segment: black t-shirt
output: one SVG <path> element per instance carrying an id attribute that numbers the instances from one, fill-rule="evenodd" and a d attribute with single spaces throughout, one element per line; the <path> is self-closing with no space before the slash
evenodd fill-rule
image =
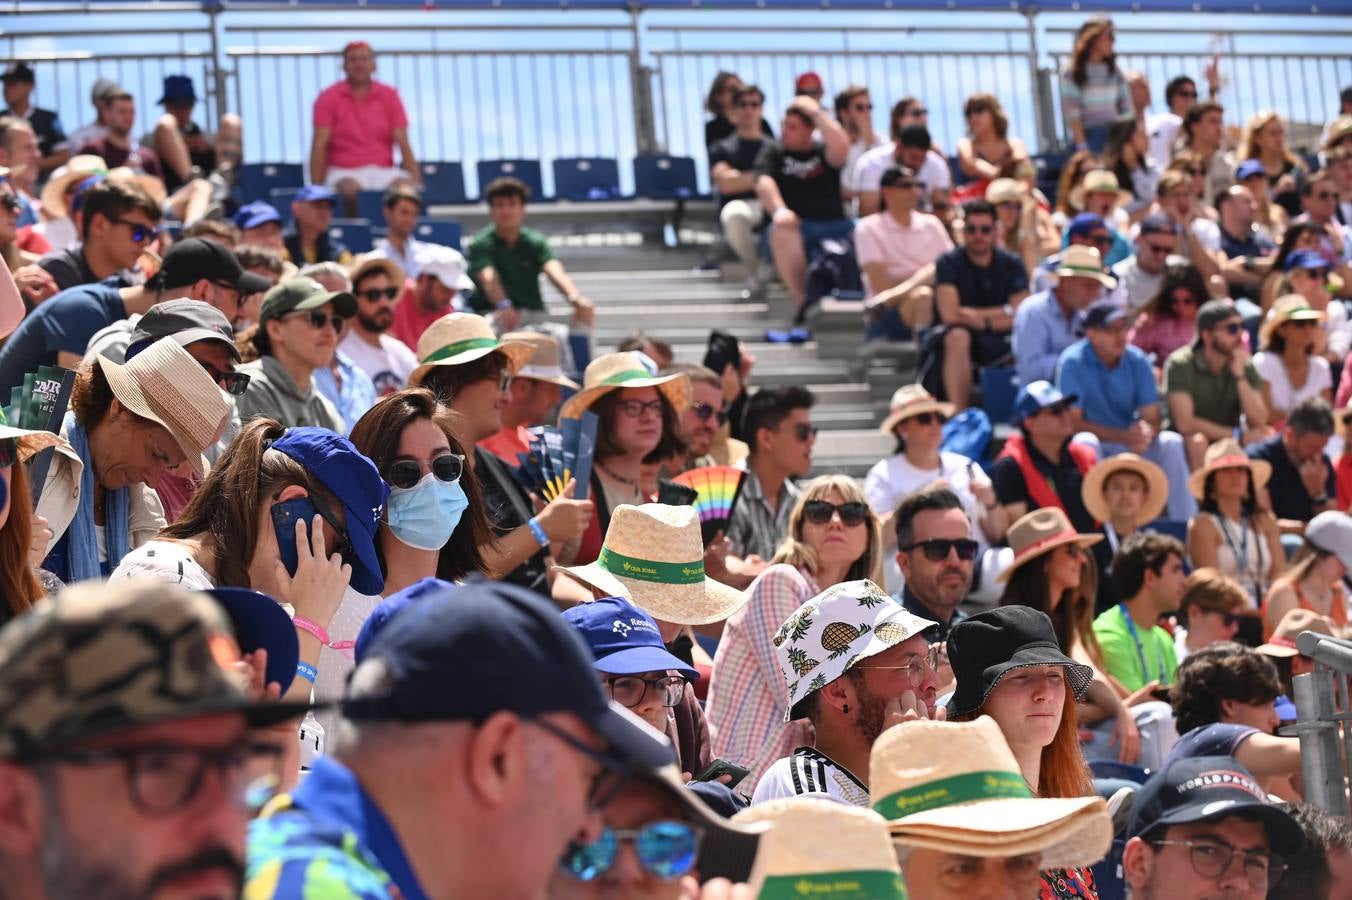
<path id="1" fill-rule="evenodd" d="M 1297 468 L 1288 455 L 1280 434 L 1247 448 L 1247 454 L 1250 458 L 1266 460 L 1272 467 L 1271 475 L 1267 486 L 1274 515 L 1278 518 L 1308 522 L 1314 515 L 1314 505 Z M 1336 495 L 1335 471 L 1325 456 L 1324 463 L 1327 473 L 1324 494 L 1330 498 Z"/>
<path id="2" fill-rule="evenodd" d="M 1011 295 L 1028 290 L 1028 277 L 1022 261 L 1010 251 L 996 247 L 990 266 L 982 268 L 973 264 L 962 247 L 958 247 L 939 256 L 935 264 L 935 285 L 950 284 L 956 286 L 962 306 L 977 308 L 1001 307 L 1008 304 Z"/>
<path id="3" fill-rule="evenodd" d="M 825 146 L 817 142 L 810 150 L 802 152 L 785 150 L 778 142 L 768 141 L 762 147 L 754 168 L 760 174 L 768 174 L 776 183 L 786 206 L 804 221 L 826 221 L 844 219 L 845 214 L 841 196 L 840 169 L 827 162 Z"/>
<path id="4" fill-rule="evenodd" d="M 717 115 L 712 119 L 708 120 L 705 125 L 705 138 L 706 148 L 712 147 L 716 143 L 725 139 L 735 133 L 736 128 L 733 122 L 721 115 Z M 761 124 L 762 133 L 768 138 L 773 139 L 775 133 L 768 122 L 762 117 Z"/>
<path id="5" fill-rule="evenodd" d="M 40 151 L 43 156 L 50 156 L 56 149 L 58 144 L 64 143 L 67 139 L 66 135 L 55 112 L 39 108 L 30 108 L 30 113 L 26 118 L 32 127 L 39 142 Z M 8 109 L 0 111 L 0 116 L 17 115 Z"/>
<path id="6" fill-rule="evenodd" d="M 720 162 L 725 162 L 739 171 L 746 172 L 754 169 L 759 155 L 766 141 L 763 137 L 748 141 L 735 134 L 715 143 L 709 149 L 709 160 L 710 168 Z M 731 200 L 740 199 L 753 199 L 757 196 L 753 190 L 747 192 L 721 195 L 720 206 Z"/>
<path id="7" fill-rule="evenodd" d="M 203 176 L 208 175 L 216 169 L 217 163 L 217 154 L 209 142 L 205 150 L 199 151 L 189 150 L 191 165 L 198 169 Z M 183 184 L 171 167 L 165 166 L 163 175 L 166 185 L 166 189 L 171 193 Z M 180 127 L 179 132 L 185 139 L 205 135 L 200 126 L 194 122 L 189 122 L 187 126 Z"/>
<path id="8" fill-rule="evenodd" d="M 507 465 L 492 454 L 476 447 L 474 476 L 478 479 L 488 518 L 500 537 L 527 523 L 531 509 L 530 501 L 512 476 Z M 549 591 L 545 570 L 547 549 L 543 548 L 501 580 L 529 588 L 548 597 Z"/>
<path id="9" fill-rule="evenodd" d="M 1082 495 L 1083 476 L 1068 452 L 1069 441 L 1062 451 L 1059 463 L 1054 464 L 1039 452 L 1030 442 L 1028 446 L 1035 468 L 1050 479 L 1071 523 L 1079 532 L 1087 534 L 1097 531 L 1095 521 L 1084 506 Z M 996 461 L 991 473 L 992 485 L 999 503 L 1005 505 L 1020 502 L 1027 504 L 1030 512 L 1034 507 L 1022 471 L 1013 458 L 1005 457 Z"/>

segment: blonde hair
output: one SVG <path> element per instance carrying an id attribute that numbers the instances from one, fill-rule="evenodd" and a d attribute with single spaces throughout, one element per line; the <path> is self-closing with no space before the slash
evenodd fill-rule
<path id="1" fill-rule="evenodd" d="M 1242 160 L 1259 159 L 1259 153 L 1254 141 L 1256 133 L 1274 122 L 1282 122 L 1279 114 L 1272 110 L 1261 110 L 1248 120 L 1243 130 L 1239 148 L 1238 158 Z M 1287 164 L 1293 166 L 1303 174 L 1309 169 L 1303 160 L 1291 151 L 1284 141 L 1282 147 L 1283 158 Z"/>
<path id="2" fill-rule="evenodd" d="M 805 510 L 807 502 L 823 500 L 834 488 L 846 503 L 859 502 L 867 509 L 864 525 L 868 532 L 868 539 L 865 551 L 848 570 L 845 580 L 869 579 L 881 585 L 883 579 L 881 530 L 879 521 L 858 484 L 854 479 L 841 475 L 824 475 L 813 480 L 803 489 L 792 510 L 787 534 L 780 544 L 772 560 L 772 564 L 783 563 L 806 569 L 816 574 L 819 561 L 815 550 L 802 540 L 803 527 L 806 520 Z"/>

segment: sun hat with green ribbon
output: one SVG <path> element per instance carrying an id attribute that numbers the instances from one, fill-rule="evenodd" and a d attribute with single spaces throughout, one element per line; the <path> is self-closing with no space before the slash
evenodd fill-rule
<path id="1" fill-rule="evenodd" d="M 656 504 L 620 505 L 614 510 L 598 559 L 591 564 L 554 569 L 606 595 L 625 598 L 659 620 L 686 625 L 701 625 L 722 621 L 744 605 L 750 595 L 706 577 L 703 559 L 704 547 L 698 514 L 693 507 Z"/>
<path id="2" fill-rule="evenodd" d="M 639 353 L 629 351 L 603 355 L 593 360 L 585 369 L 583 389 L 566 401 L 560 410 L 560 418 L 577 418 L 603 396 L 612 391 L 624 388 L 656 387 L 678 413 L 684 412 L 692 403 L 692 386 L 688 375 L 681 373 L 658 377 L 645 366 Z"/>
<path id="3" fill-rule="evenodd" d="M 420 386 L 427 373 L 437 366 L 454 366 L 468 364 L 496 351 L 506 357 L 508 374 L 515 374 L 533 354 L 534 349 L 530 344 L 513 340 L 498 340 L 487 319 L 479 315 L 457 312 L 441 317 L 430 325 L 418 340 L 417 354 L 420 365 L 410 374 L 409 386 Z"/>
<path id="4" fill-rule="evenodd" d="M 888 729 L 873 743 L 869 766 L 872 807 L 888 821 L 893 841 L 902 846 L 976 857 L 1009 857 L 1040 852 L 1042 869 L 1090 865 L 1105 857 L 1112 839 L 1112 823 L 1102 797 L 1038 798 L 1026 782 L 997 722 L 986 715 L 969 722 L 913 721 Z"/>
<path id="5" fill-rule="evenodd" d="M 1054 273 L 1058 278 L 1075 277 L 1088 278 L 1097 281 L 1103 286 L 1109 289 L 1116 288 L 1117 280 L 1104 271 L 1101 254 L 1097 248 L 1083 245 L 1070 245 L 1062 252 L 1059 264 Z"/>

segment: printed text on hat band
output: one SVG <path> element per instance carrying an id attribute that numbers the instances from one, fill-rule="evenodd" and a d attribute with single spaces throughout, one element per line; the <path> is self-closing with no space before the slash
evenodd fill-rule
<path id="1" fill-rule="evenodd" d="M 961 774 L 897 791 L 874 803 L 873 808 L 889 820 L 962 802 L 1006 798 L 1031 798 L 1033 795 L 1021 775 L 1012 772 L 988 770 Z"/>
<path id="2" fill-rule="evenodd" d="M 685 563 L 673 563 L 645 560 L 622 555 L 603 547 L 596 563 L 603 569 L 615 575 L 632 579 L 664 584 L 699 584 L 705 581 L 705 570 L 702 560 Z"/>

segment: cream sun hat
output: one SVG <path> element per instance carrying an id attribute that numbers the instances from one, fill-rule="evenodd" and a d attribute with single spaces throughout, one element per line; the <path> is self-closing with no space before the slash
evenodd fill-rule
<path id="1" fill-rule="evenodd" d="M 486 318 L 475 314 L 457 312 L 443 316 L 431 324 L 417 341 L 417 354 L 420 365 L 410 374 L 409 386 L 421 386 L 424 377 L 435 367 L 463 365 L 475 361 L 496 351 L 502 353 L 507 359 L 509 373 L 514 374 L 524 365 L 534 350 L 529 344 L 518 341 L 498 340 Z"/>
<path id="2" fill-rule="evenodd" d="M 1288 294 L 1274 301 L 1259 329 L 1259 343 L 1261 347 L 1268 348 L 1276 330 L 1289 321 L 1304 321 L 1321 322 L 1327 317 L 1323 311 L 1313 309 L 1302 295 Z"/>
<path id="3" fill-rule="evenodd" d="M 925 412 L 937 413 L 946 419 L 952 418 L 956 411 L 956 405 L 935 399 L 922 385 L 910 384 L 899 388 L 894 392 L 889 405 L 889 413 L 880 426 L 880 432 L 891 437 L 895 427 L 903 421 Z"/>
<path id="4" fill-rule="evenodd" d="M 1082 486 L 1082 500 L 1088 512 L 1099 522 L 1107 522 L 1112 517 L 1103 491 L 1108 479 L 1114 474 L 1125 471 L 1139 475 L 1146 483 L 1147 495 L 1137 515 L 1136 526 L 1140 527 L 1158 518 L 1167 506 L 1169 487 L 1167 476 L 1158 465 L 1135 454 L 1125 452 L 1105 458 L 1094 465 L 1085 476 Z"/>
<path id="5" fill-rule="evenodd" d="M 763 838 L 750 888 L 762 900 L 787 900 L 804 897 L 866 898 L 870 900 L 905 900 L 907 893 L 884 818 L 875 811 L 819 799 L 798 797 L 767 801 L 736 813 L 731 822 L 738 825 L 768 822 L 773 827 Z"/>
<path id="6" fill-rule="evenodd" d="M 1133 194 L 1122 189 L 1114 171 L 1103 169 L 1094 169 L 1085 173 L 1079 185 L 1072 189 L 1068 199 L 1071 206 L 1079 211 L 1083 209 L 1086 195 L 1090 193 L 1110 193 L 1116 195 L 1114 206 L 1126 204 L 1133 200 Z"/>
<path id="7" fill-rule="evenodd" d="M 566 401 L 560 409 L 560 418 L 577 418 L 605 394 L 618 389 L 650 387 L 657 388 L 678 414 L 688 409 L 692 401 L 692 389 L 689 376 L 683 372 L 657 377 L 644 366 L 640 354 L 632 350 L 602 355 L 591 362 L 585 370 L 583 389 Z"/>
<path id="8" fill-rule="evenodd" d="M 979 857 L 1005 857 L 1041 852 L 1043 869 L 1091 865 L 1106 856 L 1114 834 L 1106 803 L 1101 797 L 1039 798 L 1030 790 L 997 722 L 985 715 L 970 722 L 913 721 L 888 729 L 873 744 L 869 769 L 873 806 L 889 823 L 890 834 L 897 845 Z"/>
<path id="9" fill-rule="evenodd" d="M 515 374 L 515 378 L 524 378 L 547 382 L 561 387 L 578 390 L 581 386 L 565 375 L 562 366 L 562 353 L 558 340 L 548 335 L 539 332 L 520 331 L 503 334 L 503 342 L 520 342 L 528 345 L 533 349 L 526 362 Z"/>
<path id="10" fill-rule="evenodd" d="M 1267 461 L 1248 457 L 1241 448 L 1239 443 L 1232 438 L 1224 438 L 1210 445 L 1205 452 L 1204 465 L 1190 476 L 1189 487 L 1194 497 L 1200 501 L 1205 500 L 1205 487 L 1207 477 L 1213 472 L 1227 468 L 1248 468 L 1251 472 L 1254 491 L 1260 491 L 1267 483 L 1271 474 L 1271 465 Z"/>
<path id="11" fill-rule="evenodd" d="M 26 429 L 10 426 L 3 408 L 0 408 L 0 441 L 13 439 L 16 443 L 18 461 L 25 462 L 38 452 L 46 448 L 66 443 L 65 439 L 54 433 L 41 430 Z"/>
<path id="12" fill-rule="evenodd" d="M 1007 535 L 1007 543 L 1014 552 L 1014 557 L 1010 565 L 995 578 L 999 582 L 1008 581 L 1018 567 L 1062 545 L 1075 543 L 1084 548 L 1104 540 L 1104 534 L 1082 535 L 1077 532 L 1062 509 L 1055 507 L 1044 507 L 1025 514 L 1010 526 Z"/>
<path id="13" fill-rule="evenodd" d="M 615 508 L 597 561 L 584 565 L 554 569 L 608 595 L 626 598 L 657 619 L 683 625 L 703 625 L 724 620 L 747 602 L 749 595 L 705 576 L 704 547 L 698 514 L 693 507 L 652 503 L 639 506 L 624 504 Z"/>

